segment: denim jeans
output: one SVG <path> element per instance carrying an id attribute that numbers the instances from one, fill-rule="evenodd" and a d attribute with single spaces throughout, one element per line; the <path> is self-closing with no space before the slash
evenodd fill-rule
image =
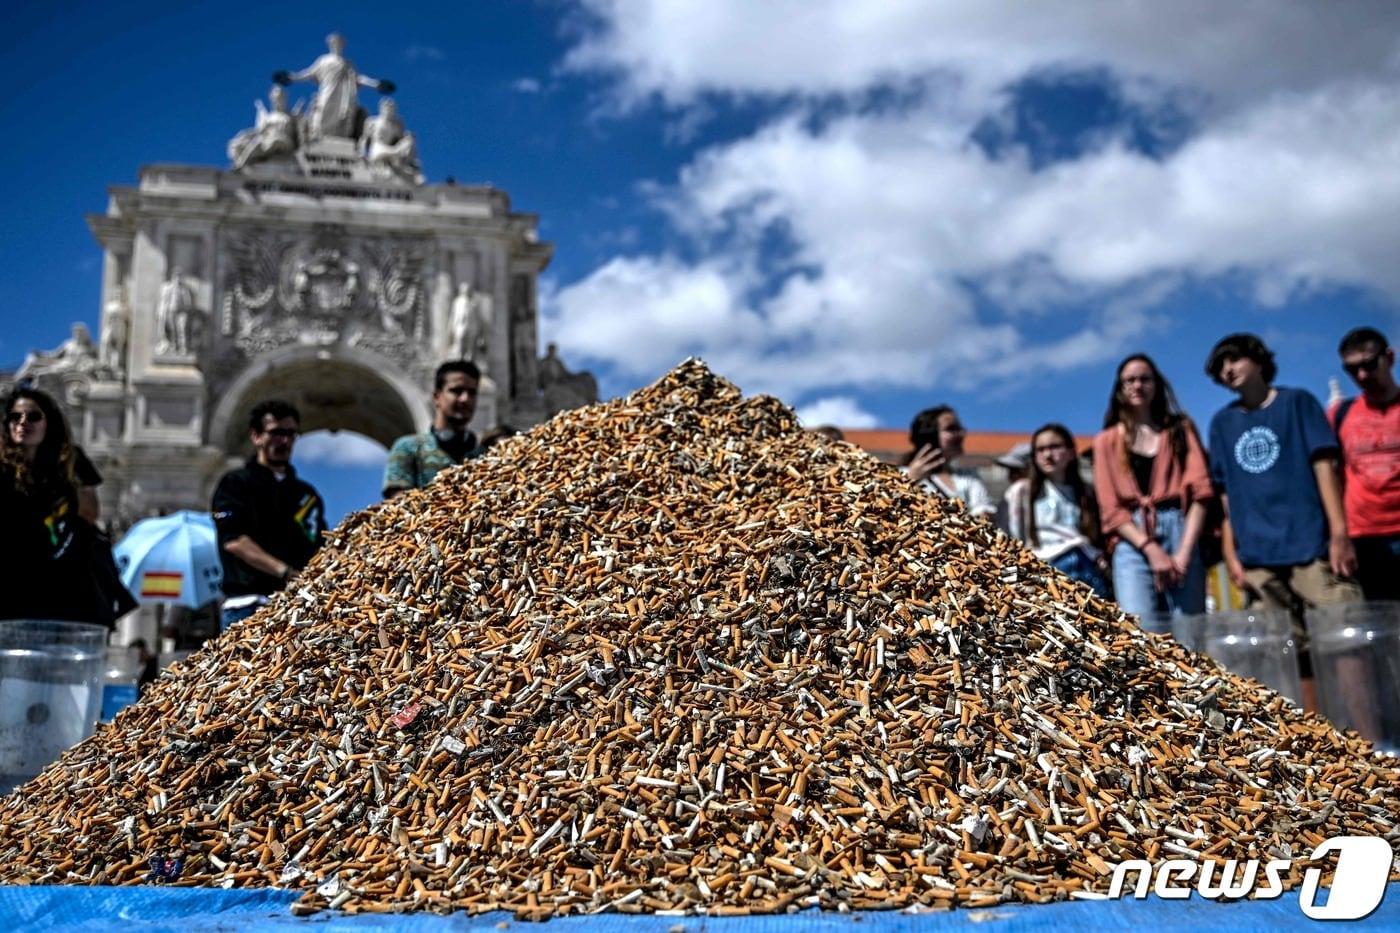
<path id="1" fill-rule="evenodd" d="M 1156 632 L 1170 632 L 1170 616 L 1200 614 L 1205 610 L 1205 571 L 1198 552 L 1193 553 L 1184 578 L 1178 585 L 1159 593 L 1155 590 L 1152 572 L 1145 556 L 1136 548 L 1121 540 L 1115 548 L 1112 557 L 1112 573 L 1116 601 L 1123 610 L 1140 618 L 1144 629 Z M 1155 537 L 1169 555 L 1174 554 L 1181 541 L 1185 528 L 1185 514 L 1178 508 L 1157 509 Z M 1134 521 L 1141 527 L 1143 522 L 1141 510 L 1134 512 Z"/>
<path id="2" fill-rule="evenodd" d="M 253 603 L 235 608 L 221 608 L 221 617 L 220 632 L 227 631 L 232 625 L 253 615 L 262 605 L 257 603 Z"/>
<path id="3" fill-rule="evenodd" d="M 1095 561 L 1081 548 L 1075 548 L 1049 561 L 1051 565 L 1074 580 L 1085 583 L 1101 598 L 1106 599 L 1110 597 L 1108 584 Z"/>

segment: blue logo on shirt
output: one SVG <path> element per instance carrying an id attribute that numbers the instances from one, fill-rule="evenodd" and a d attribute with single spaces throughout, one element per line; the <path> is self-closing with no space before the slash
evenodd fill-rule
<path id="1" fill-rule="evenodd" d="M 1234 447 L 1234 457 L 1242 469 L 1253 474 L 1265 473 L 1277 463 L 1281 450 L 1281 445 L 1277 436 L 1270 428 L 1263 426 L 1255 426 L 1243 432 L 1238 438 Z"/>

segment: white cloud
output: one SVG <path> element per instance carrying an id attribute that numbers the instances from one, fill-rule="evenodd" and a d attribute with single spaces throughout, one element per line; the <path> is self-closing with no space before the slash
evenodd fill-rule
<path id="1" fill-rule="evenodd" d="M 1301 290 L 1347 283 L 1400 299 L 1400 232 L 1400 84 L 1396 70 L 1400 3 L 1319 4 L 1298 0 L 1186 0 L 1168 5 L 976 2 L 850 4 L 833 0 L 773 0 L 767 3 L 588 0 L 600 23 L 567 57 L 567 68 L 613 71 L 623 104 L 652 96 L 708 114 L 711 93 L 770 97 L 779 111 L 751 134 L 706 148 L 652 197 L 692 251 L 620 256 L 546 297 L 546 328 L 571 356 L 606 365 L 626 381 L 653 377 L 687 355 L 699 355 L 744 386 L 789 397 L 842 398 L 837 388 L 957 386 L 967 388 L 1030 368 L 1056 372 L 1106 361 L 1138 345 L 1159 322 L 1152 310 L 1183 284 L 1220 277 L 1251 284 L 1259 304 L 1279 304 Z M 1104 71 L 1150 104 L 1163 92 L 1194 102 L 1192 136 L 1155 160 L 1108 134 L 1092 150 L 1039 170 L 1015 147 L 992 155 L 968 141 L 978 121 L 1000 115 L 1008 82 L 1065 68 Z M 816 100 L 931 78 L 934 88 L 901 108 L 855 108 L 815 121 Z M 776 236 L 792 248 L 778 257 L 768 248 Z"/>
<path id="2" fill-rule="evenodd" d="M 299 462 L 338 467 L 382 467 L 387 459 L 387 451 L 378 442 L 359 434 L 348 431 L 333 432 L 317 431 L 307 434 L 298 440 L 295 451 L 295 457 Z"/>
<path id="3" fill-rule="evenodd" d="M 742 307 L 745 276 L 740 271 L 713 264 L 688 264 L 668 255 L 635 259 L 615 258 L 582 281 L 553 296 L 546 295 L 554 313 L 546 320 L 546 335 L 573 354 L 607 360 L 628 374 L 651 378 L 686 356 L 710 352 L 719 336 L 728 334 L 736 343 L 759 340 L 763 322 Z"/>
<path id="4" fill-rule="evenodd" d="M 512 82 L 511 88 L 519 93 L 532 94 L 537 94 L 541 92 L 543 87 L 540 81 L 534 78 L 526 77 L 522 77 Z"/>
<path id="5" fill-rule="evenodd" d="M 868 428 L 878 425 L 878 419 L 860 405 L 859 401 L 851 396 L 842 395 L 821 398 L 798 407 L 796 413 L 803 426 L 809 428 L 831 425 L 843 428 Z"/>
<path id="6" fill-rule="evenodd" d="M 908 76 L 949 74 L 970 91 L 990 91 L 1035 70 L 1055 68 L 1106 68 L 1131 79 L 1203 90 L 1226 103 L 1370 74 L 1396 66 L 1396 37 L 1400 35 L 1400 6 L 1388 0 L 1318 3 L 1313 0 L 1183 0 L 1105 4 L 1068 0 L 884 0 L 878 3 L 818 0 L 583 0 L 595 23 L 564 61 L 567 68 L 616 73 L 622 94 L 635 100 L 655 93 L 672 104 L 686 103 L 707 92 L 752 95 L 849 93 Z"/>

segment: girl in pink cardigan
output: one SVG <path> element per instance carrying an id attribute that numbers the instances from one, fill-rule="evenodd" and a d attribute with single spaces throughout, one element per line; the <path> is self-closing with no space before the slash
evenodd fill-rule
<path id="1" fill-rule="evenodd" d="M 1102 431 L 1093 440 L 1095 491 L 1112 564 L 1115 597 L 1123 610 L 1139 616 L 1144 629 L 1169 632 L 1168 614 L 1196 614 L 1204 611 L 1205 570 L 1196 549 L 1206 517 L 1205 501 L 1213 497 L 1206 458 L 1193 424 L 1179 409 L 1170 385 L 1146 354 L 1134 354 L 1119 364 Z"/>

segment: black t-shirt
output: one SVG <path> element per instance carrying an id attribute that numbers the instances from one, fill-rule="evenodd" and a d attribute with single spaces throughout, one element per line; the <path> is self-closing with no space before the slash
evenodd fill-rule
<path id="1" fill-rule="evenodd" d="M 41 482 L 21 492 L 11 475 L 0 475 L 0 618 L 20 618 L 92 621 L 93 597 L 90 568 L 90 542 L 83 537 L 84 524 L 79 517 L 76 490 L 64 481 Z"/>
<path id="2" fill-rule="evenodd" d="M 285 477 L 279 481 L 271 470 L 250 459 L 244 467 L 225 474 L 219 482 L 213 496 L 212 505 L 224 572 L 223 591 L 228 596 L 275 593 L 282 586 L 281 579 L 255 569 L 223 548 L 226 542 L 246 535 L 266 552 L 297 569 L 304 568 L 322 544 L 325 525 L 323 501 L 313 486 L 296 477 L 294 469 L 289 466 Z"/>
<path id="3" fill-rule="evenodd" d="M 461 464 L 466 458 L 478 456 L 482 453 L 478 439 L 472 431 L 459 432 L 448 430 L 435 430 L 434 434 L 439 446 L 452 460 L 456 464 Z"/>

